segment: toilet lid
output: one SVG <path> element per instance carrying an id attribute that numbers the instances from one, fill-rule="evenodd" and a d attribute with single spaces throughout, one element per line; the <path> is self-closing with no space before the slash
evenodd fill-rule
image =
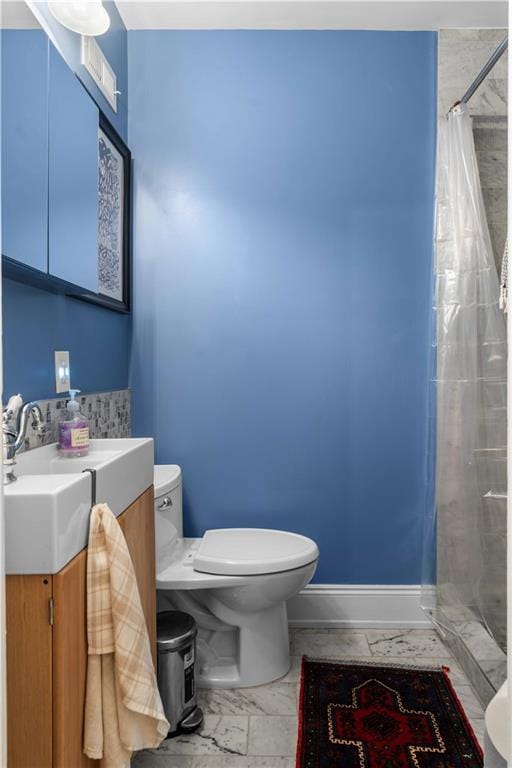
<path id="1" fill-rule="evenodd" d="M 232 529 L 216 529 L 206 531 L 194 558 L 193 565 L 194 570 L 210 574 L 229 575 L 251 575 L 266 574 L 295 569 L 313 562 L 318 558 L 319 553 L 317 545 L 313 540 L 298 534 L 282 531 L 262 529 L 234 528 Z"/>

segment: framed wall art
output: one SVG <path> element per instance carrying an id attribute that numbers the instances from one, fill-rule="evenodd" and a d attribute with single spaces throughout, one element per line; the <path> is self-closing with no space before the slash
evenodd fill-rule
<path id="1" fill-rule="evenodd" d="M 98 273 L 98 303 L 123 312 L 130 312 L 131 270 L 131 196 L 130 192 L 131 152 L 105 117 L 100 113 L 98 136 L 98 251 L 97 255 Z"/>

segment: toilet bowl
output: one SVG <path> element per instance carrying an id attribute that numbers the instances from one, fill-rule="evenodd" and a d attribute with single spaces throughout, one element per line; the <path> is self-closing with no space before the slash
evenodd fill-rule
<path id="1" fill-rule="evenodd" d="M 199 686 L 228 688 L 259 685 L 280 678 L 288 672 L 290 663 L 286 602 L 308 584 L 314 574 L 319 554 L 317 544 L 307 537 L 283 531 L 252 528 L 218 529 L 206 531 L 202 538 L 183 538 L 181 472 L 177 465 L 155 466 L 155 514 L 158 610 L 179 609 L 191 614 L 198 624 L 196 678 Z"/>

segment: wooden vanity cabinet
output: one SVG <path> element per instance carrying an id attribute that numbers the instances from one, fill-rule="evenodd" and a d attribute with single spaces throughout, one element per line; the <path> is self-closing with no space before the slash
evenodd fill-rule
<path id="1" fill-rule="evenodd" d="M 85 548 L 57 574 L 39 575 L 11 575 L 6 577 L 7 676 L 8 768 L 89 768 L 102 765 L 100 761 L 89 760 L 82 751 L 85 689 L 87 661 L 86 618 L 86 552 Z M 153 657 L 156 662 L 156 595 L 155 572 L 154 494 L 152 486 L 118 517 L 131 554 L 149 634 Z"/>

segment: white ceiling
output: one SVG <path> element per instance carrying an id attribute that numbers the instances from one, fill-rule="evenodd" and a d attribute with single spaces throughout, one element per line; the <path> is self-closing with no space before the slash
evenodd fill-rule
<path id="1" fill-rule="evenodd" d="M 20 0 L 1 0 L 0 5 L 0 28 L 25 29 L 38 28 L 39 24 L 28 7 L 25 2 L 20 2 Z"/>
<path id="2" fill-rule="evenodd" d="M 452 27 L 483 28 L 507 27 L 507 0 L 223 0 L 117 0 L 117 5 L 127 29 L 210 29 L 214 28 L 273 29 L 360 29 L 433 30 Z"/>

